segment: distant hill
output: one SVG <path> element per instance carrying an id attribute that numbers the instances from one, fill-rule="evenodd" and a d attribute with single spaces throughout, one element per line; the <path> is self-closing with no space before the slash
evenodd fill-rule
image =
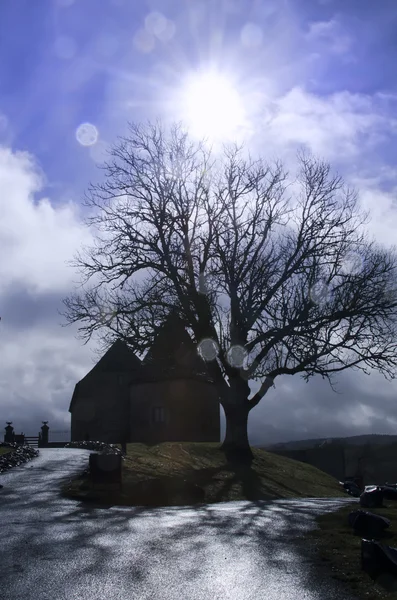
<path id="1" fill-rule="evenodd" d="M 385 445 L 395 443 L 397 442 L 397 435 L 381 434 L 365 434 L 356 436 L 346 437 L 322 438 L 309 439 L 275 444 L 257 446 L 260 448 L 268 451 L 277 450 L 300 450 L 314 448 L 329 441 L 338 441 L 343 443 L 346 445 L 362 445 L 369 442 L 375 445 Z"/>

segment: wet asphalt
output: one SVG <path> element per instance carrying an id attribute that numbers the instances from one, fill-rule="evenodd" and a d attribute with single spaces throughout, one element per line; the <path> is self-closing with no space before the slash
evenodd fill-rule
<path id="1" fill-rule="evenodd" d="M 0 475 L 0 542 L 0 600 L 281 600 L 321 600 L 354 600 L 344 584 L 333 579 L 327 567 L 318 561 L 302 539 L 304 533 L 315 526 L 313 516 L 337 509 L 353 498 L 230 502 L 194 507 L 172 507 L 149 509 L 138 507 L 99 508 L 59 497 L 59 485 L 63 479 L 72 477 L 88 465 L 89 451 L 74 449 L 42 449 L 38 458 Z"/>

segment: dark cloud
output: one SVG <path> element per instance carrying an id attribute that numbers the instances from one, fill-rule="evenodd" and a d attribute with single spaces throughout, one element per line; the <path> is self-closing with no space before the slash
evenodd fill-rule
<path id="1" fill-rule="evenodd" d="M 21 283 L 9 286 L 6 291 L 2 294 L 0 304 L 0 314 L 3 324 L 6 324 L 8 328 L 15 330 L 22 330 L 28 327 L 34 327 L 54 322 L 54 318 L 62 319 L 56 311 L 64 308 L 58 293 L 35 294 L 26 289 Z"/>

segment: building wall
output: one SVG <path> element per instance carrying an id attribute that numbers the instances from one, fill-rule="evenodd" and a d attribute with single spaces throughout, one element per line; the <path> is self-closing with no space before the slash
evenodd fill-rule
<path id="1" fill-rule="evenodd" d="M 183 379 L 179 380 L 132 384 L 130 392 L 130 442 L 155 443 L 170 441 L 220 442 L 220 407 L 215 386 L 201 381 Z M 165 407 L 165 423 L 154 423 L 152 417 L 154 407 Z"/>
<path id="2" fill-rule="evenodd" d="M 80 441 L 85 439 L 85 434 L 89 433 L 89 439 L 113 443 L 121 443 L 123 435 L 128 435 L 128 387 L 122 379 L 123 373 L 99 373 L 86 378 L 80 382 L 78 397 L 73 405 L 71 423 L 71 441 Z"/>

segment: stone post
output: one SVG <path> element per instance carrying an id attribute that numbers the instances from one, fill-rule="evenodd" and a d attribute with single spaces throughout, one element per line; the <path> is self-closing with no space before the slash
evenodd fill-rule
<path id="1" fill-rule="evenodd" d="M 7 422 L 6 421 L 7 425 L 5 428 L 6 433 L 5 434 L 4 438 L 4 442 L 11 443 L 15 442 L 14 441 L 14 429 L 12 426 L 12 422 Z"/>
<path id="2" fill-rule="evenodd" d="M 48 431 L 49 433 L 49 428 L 47 424 L 49 422 L 47 421 L 42 421 L 43 424 L 41 428 L 41 439 L 40 441 L 42 445 L 42 447 L 44 447 L 48 445 L 48 440 L 49 436 Z"/>

